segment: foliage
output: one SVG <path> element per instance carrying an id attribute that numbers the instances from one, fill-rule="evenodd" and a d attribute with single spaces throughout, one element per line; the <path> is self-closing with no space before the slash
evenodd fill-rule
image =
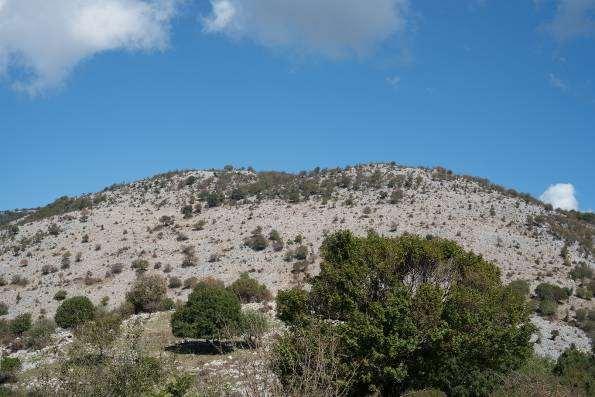
<path id="1" fill-rule="evenodd" d="M 572 291 L 570 289 L 561 287 L 553 284 L 547 283 L 541 283 L 536 287 L 535 292 L 537 299 L 542 300 L 550 300 L 558 302 L 566 299 L 571 296 Z"/>
<path id="2" fill-rule="evenodd" d="M 55 321 L 57 325 L 63 328 L 73 328 L 93 318 L 95 314 L 95 308 L 92 302 L 86 296 L 76 296 L 64 300 L 59 306 L 56 311 L 55 317 Z"/>
<path id="3" fill-rule="evenodd" d="M 575 266 L 569 273 L 570 278 L 574 280 L 589 279 L 593 277 L 593 269 L 591 269 L 589 265 L 585 262 L 581 262 Z"/>
<path id="4" fill-rule="evenodd" d="M 528 296 L 530 292 L 530 288 L 529 284 L 527 280 L 514 280 L 508 284 L 508 288 L 519 294 L 524 297 Z"/>
<path id="5" fill-rule="evenodd" d="M 286 290 L 282 290 L 277 293 L 276 301 L 277 317 L 284 322 L 289 324 L 293 324 L 297 323 L 305 317 L 308 313 L 307 304 L 308 306 L 308 292 L 302 289 L 296 288 Z"/>
<path id="6" fill-rule="evenodd" d="M 14 319 L 10 321 L 10 333 L 17 335 L 21 335 L 30 329 L 32 325 L 31 313 L 22 313 L 14 318 Z"/>
<path id="7" fill-rule="evenodd" d="M 586 391 L 586 395 L 591 396 L 595 394 L 595 355 L 592 353 L 588 354 L 580 351 L 573 346 L 563 352 L 558 359 L 554 368 L 553 372 L 560 377 L 561 383 L 569 387 L 572 391 L 578 395 L 581 390 Z"/>
<path id="8" fill-rule="evenodd" d="M 60 290 L 56 292 L 54 296 L 54 300 L 61 301 L 65 299 L 67 295 L 67 292 L 64 290 Z"/>
<path id="9" fill-rule="evenodd" d="M 53 320 L 45 318 L 41 318 L 34 322 L 30 329 L 24 334 L 24 342 L 26 347 L 37 350 L 45 347 L 49 345 L 52 341 L 52 334 L 54 333 L 56 326 L 55 322 Z"/>
<path id="10" fill-rule="evenodd" d="M 256 347 L 263 336 L 270 330 L 271 326 L 268 315 L 252 309 L 248 309 L 241 313 L 242 315 L 241 323 L 242 331 L 247 342 L 252 346 Z"/>
<path id="11" fill-rule="evenodd" d="M 15 375 L 17 371 L 21 368 L 21 362 L 19 358 L 7 357 L 5 356 L 0 359 L 0 384 L 1 384 L 13 381 L 16 379 Z"/>
<path id="12" fill-rule="evenodd" d="M 266 286 L 266 285 L 260 283 L 246 272 L 243 273 L 228 287 L 240 300 L 243 303 L 261 302 L 270 300 L 271 296 L 270 292 Z"/>
<path id="13" fill-rule="evenodd" d="M 212 340 L 227 339 L 235 335 L 241 326 L 241 305 L 237 296 L 232 292 L 221 285 L 199 282 L 189 296 L 188 301 L 174 312 L 171 319 L 171 325 L 174 336 Z"/>
<path id="14" fill-rule="evenodd" d="M 245 245 L 251 248 L 255 251 L 261 251 L 267 248 L 268 244 L 268 240 L 263 236 L 261 228 L 257 228 L 252 232 L 251 236 L 245 239 L 244 242 Z"/>
<path id="15" fill-rule="evenodd" d="M 364 238 L 357 238 L 345 230 L 326 237 L 321 250 L 324 259 L 319 275 L 313 278 L 311 291 L 307 297 L 307 312 L 292 313 L 281 307 L 280 316 L 310 319 L 293 326 L 289 337 L 292 341 L 296 332 L 307 333 L 324 324 L 330 334 L 337 336 L 337 358 L 340 362 L 338 384 L 350 383 L 350 393 L 363 394 L 379 392 L 386 395 L 394 395 L 410 390 L 434 387 L 453 395 L 485 395 L 493 388 L 499 375 L 519 367 L 533 352 L 529 341 L 534 328 L 529 321 L 529 308 L 525 298 L 502 285 L 498 268 L 475 254 L 465 251 L 454 242 L 437 238 L 429 240 L 409 235 L 393 239 L 371 234 Z M 289 343 L 287 358 L 279 357 L 281 368 L 295 367 L 291 360 L 296 360 Z M 280 376 L 284 383 L 291 383 L 291 372 L 280 370 Z M 278 301 L 288 300 L 282 294 Z"/>
<path id="16" fill-rule="evenodd" d="M 126 293 L 126 300 L 132 304 L 135 313 L 144 312 L 153 312 L 162 310 L 167 291 L 167 281 L 163 276 L 156 274 L 140 274 L 135 281 L 131 289 Z"/>
<path id="17" fill-rule="evenodd" d="M 70 345 L 65 355 L 60 356 L 56 363 L 41 373 L 37 382 L 29 386 L 32 395 L 87 396 L 99 397 L 148 395 L 166 382 L 170 372 L 169 367 L 162 359 L 147 354 L 141 341 L 142 327 L 140 323 L 135 322 L 129 325 L 119 338 L 121 325 L 116 321 L 99 318 L 87 323 L 76 330 L 74 342 Z"/>

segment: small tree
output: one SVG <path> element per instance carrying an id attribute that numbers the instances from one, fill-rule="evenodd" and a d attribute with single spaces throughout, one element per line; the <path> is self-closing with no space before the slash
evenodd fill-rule
<path id="1" fill-rule="evenodd" d="M 241 325 L 241 303 L 234 293 L 219 285 L 200 282 L 196 286 L 184 305 L 176 310 L 171 319 L 171 325 L 174 336 L 181 337 L 214 340 L 228 339 L 236 335 Z"/>
<path id="2" fill-rule="evenodd" d="M 95 308 L 92 302 L 86 296 L 77 296 L 63 300 L 57 310 L 55 316 L 55 321 L 57 325 L 63 328 L 72 328 L 94 318 L 95 312 Z"/>
<path id="3" fill-rule="evenodd" d="M 167 290 L 167 282 L 165 278 L 157 274 L 140 274 L 137 278 L 131 289 L 126 295 L 126 300 L 133 305 L 135 313 L 144 312 L 154 312 L 162 309 Z"/>
<path id="4" fill-rule="evenodd" d="M 268 289 L 264 284 L 260 284 L 257 280 L 253 278 L 246 272 L 241 274 L 239 278 L 230 285 L 229 288 L 239 298 L 242 303 L 247 303 L 267 301 L 272 297 Z"/>

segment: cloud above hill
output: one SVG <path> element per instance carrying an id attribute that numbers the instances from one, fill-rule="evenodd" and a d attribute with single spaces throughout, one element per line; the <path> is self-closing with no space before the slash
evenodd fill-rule
<path id="1" fill-rule="evenodd" d="M 210 33 L 220 33 L 236 39 L 246 38 L 265 46 L 284 49 L 303 54 L 315 54 L 333 58 L 349 56 L 361 56 L 372 52 L 378 45 L 392 36 L 406 31 L 409 8 L 407 0 L 270 0 L 211 0 L 212 13 L 203 19 L 204 31 Z"/>
<path id="2" fill-rule="evenodd" d="M 169 35 L 169 23 L 174 14 L 178 0 L 60 0 L 56 1 L 40 0 L 0 0 L 0 76 L 9 81 L 14 89 L 25 91 L 33 95 L 61 85 L 78 63 L 99 53 L 112 50 L 151 50 L 162 49 L 167 46 Z"/>
<path id="3" fill-rule="evenodd" d="M 557 183 L 559 184 L 550 185 L 539 198 L 545 203 L 550 204 L 555 208 L 566 210 L 578 210 L 579 206 L 578 202 L 575 196 L 575 189 L 573 185 L 568 183 Z"/>

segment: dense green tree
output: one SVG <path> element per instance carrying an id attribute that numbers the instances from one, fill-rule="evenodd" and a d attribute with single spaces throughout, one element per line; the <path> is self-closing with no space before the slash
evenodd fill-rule
<path id="1" fill-rule="evenodd" d="M 189 296 L 187 302 L 181 307 L 176 310 L 171 319 L 171 325 L 174 336 L 212 340 L 228 339 L 236 334 L 241 325 L 241 305 L 237 296 L 231 291 L 220 285 L 212 283 L 199 282 Z"/>
<path id="2" fill-rule="evenodd" d="M 320 274 L 314 278 L 305 304 L 296 296 L 281 293 L 278 299 L 280 317 L 290 321 L 296 318 L 309 318 L 313 321 L 298 321 L 291 332 L 302 332 L 313 324 L 333 324 L 334 332 L 339 335 L 340 347 L 335 355 L 340 358 L 342 375 L 337 382 L 350 382 L 350 393 L 355 394 L 380 393 L 386 395 L 397 395 L 407 390 L 434 387 L 453 395 L 466 396 L 487 394 L 498 379 L 498 375 L 520 366 L 533 351 L 529 340 L 534 328 L 529 321 L 529 310 L 525 297 L 501 284 L 499 268 L 477 255 L 465 251 L 454 242 L 437 238 L 429 240 L 409 235 L 396 238 L 384 238 L 372 233 L 365 238 L 354 237 L 349 231 L 341 231 L 326 237 L 321 249 L 323 259 Z M 299 350 L 290 358 L 295 361 Z"/>
<path id="3" fill-rule="evenodd" d="M 95 314 L 95 308 L 92 302 L 86 296 L 76 296 L 63 300 L 57 310 L 55 316 L 55 321 L 57 325 L 63 328 L 72 328 L 92 319 Z"/>

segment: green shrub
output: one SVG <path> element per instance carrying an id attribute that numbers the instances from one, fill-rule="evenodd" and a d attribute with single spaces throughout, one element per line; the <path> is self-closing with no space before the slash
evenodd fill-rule
<path id="1" fill-rule="evenodd" d="M 141 322 L 129 322 L 125 331 L 120 329 L 119 319 L 100 316 L 95 320 L 90 321 L 75 330 L 74 342 L 68 346 L 64 355 L 59 356 L 57 360 L 47 371 L 47 378 L 51 382 L 36 382 L 28 386 L 28 394 L 39 396 L 63 395 L 68 396 L 157 396 L 153 393 L 165 384 L 170 376 L 169 367 L 165 361 L 147 354 L 141 339 L 143 331 Z M 56 385 L 60 387 L 58 394 L 56 390 Z"/>
<path id="2" fill-rule="evenodd" d="M 255 251 L 261 251 L 267 248 L 268 244 L 268 240 L 264 237 L 260 231 L 255 231 L 252 235 L 244 240 L 244 244 L 249 247 Z"/>
<path id="3" fill-rule="evenodd" d="M 264 284 L 260 284 L 256 279 L 252 278 L 247 272 L 241 274 L 239 278 L 232 283 L 228 288 L 239 298 L 242 303 L 262 302 L 270 300 L 271 295 L 268 289 Z"/>
<path id="4" fill-rule="evenodd" d="M 241 303 L 234 293 L 219 285 L 199 282 L 189 296 L 187 302 L 181 307 L 176 310 L 171 319 L 171 326 L 174 335 L 178 337 L 197 338 L 201 339 L 214 340 L 228 339 L 236 335 L 241 325 Z"/>
<path id="5" fill-rule="evenodd" d="M 163 306 L 167 291 L 167 282 L 165 278 L 157 274 L 142 274 L 138 276 L 131 289 L 126 295 L 126 300 L 131 303 L 134 309 L 135 313 L 144 312 L 152 312 L 164 310 Z"/>
<path id="6" fill-rule="evenodd" d="M 574 280 L 576 280 L 589 279 L 593 277 L 593 270 L 588 264 L 584 262 L 581 262 L 575 266 L 569 273 L 570 278 Z"/>
<path id="7" fill-rule="evenodd" d="M 0 316 L 7 315 L 9 311 L 7 310 L 9 309 L 7 304 L 3 302 L 0 302 Z"/>
<path id="8" fill-rule="evenodd" d="M 63 328 L 73 328 L 85 322 L 94 318 L 95 312 L 95 308 L 92 302 L 86 296 L 76 296 L 64 300 L 57 309 L 55 316 L 55 321 L 57 325 Z"/>
<path id="9" fill-rule="evenodd" d="M 174 289 L 179 288 L 182 286 L 182 282 L 180 278 L 176 277 L 171 277 L 169 278 L 168 287 Z"/>
<path id="10" fill-rule="evenodd" d="M 550 299 L 545 299 L 538 302 L 538 312 L 543 316 L 551 316 L 555 315 L 557 310 L 557 306 L 558 306 L 556 302 Z"/>
<path id="11" fill-rule="evenodd" d="M 38 350 L 43 348 L 49 345 L 52 341 L 52 334 L 54 333 L 56 326 L 55 322 L 51 319 L 41 318 L 36 321 L 32 326 L 24 335 L 24 342 L 26 347 L 32 349 Z"/>
<path id="12" fill-rule="evenodd" d="M 61 301 L 65 299 L 67 295 L 67 292 L 64 290 L 60 290 L 56 292 L 54 296 L 54 300 Z"/>
<path id="13" fill-rule="evenodd" d="M 147 271 L 149 267 L 149 263 L 147 260 L 141 259 L 137 259 L 132 262 L 131 268 L 136 270 L 138 274 Z"/>
<path id="14" fill-rule="evenodd" d="M 21 362 L 19 358 L 14 357 L 5 357 L 0 358 L 0 385 L 9 382 L 14 382 L 16 379 L 16 373 L 20 370 L 21 366 Z"/>
<path id="15" fill-rule="evenodd" d="M 589 287 L 578 287 L 576 290 L 576 296 L 582 299 L 589 300 L 591 300 L 593 296 L 593 293 Z"/>
<path id="16" fill-rule="evenodd" d="M 573 346 L 563 352 L 558 359 L 554 368 L 554 373 L 560 377 L 562 384 L 567 386 L 572 390 L 574 395 L 580 395 L 581 391 L 585 391 L 587 396 L 595 395 L 595 357 L 593 353 L 588 354 L 580 351 Z"/>
<path id="17" fill-rule="evenodd" d="M 535 290 L 535 294 L 538 300 L 551 300 L 556 302 L 560 302 L 569 298 L 572 294 L 572 290 L 568 288 L 563 288 L 559 286 L 553 284 L 547 283 L 542 283 L 537 286 Z"/>
<path id="18" fill-rule="evenodd" d="M 182 214 L 184 219 L 188 219 L 192 217 L 193 215 L 193 209 L 192 205 L 184 205 L 181 209 L 181 214 Z"/>
<path id="19" fill-rule="evenodd" d="M 12 320 L 10 322 L 10 332 L 15 335 L 21 335 L 30 329 L 32 325 L 32 319 L 31 313 L 24 313 L 17 316 Z"/>
<path id="20" fill-rule="evenodd" d="M 530 292 L 530 288 L 529 284 L 527 280 L 514 280 L 507 285 L 510 289 L 524 297 L 528 296 Z"/>
<path id="21" fill-rule="evenodd" d="M 327 363 L 338 370 L 337 384 L 348 385 L 348 394 L 363 395 L 370 394 L 399 395 L 408 390 L 417 390 L 429 387 L 443 390 L 450 396 L 487 395 L 496 384 L 499 377 L 520 366 L 532 355 L 531 336 L 535 329 L 529 320 L 530 311 L 526 299 L 501 284 L 499 268 L 477 255 L 465 251 L 454 242 L 434 237 L 429 240 L 417 236 L 405 235 L 398 238 L 384 238 L 372 233 L 365 238 L 354 237 L 350 232 L 344 231 L 327 236 L 321 248 L 323 261 L 319 275 L 312 278 L 306 304 L 294 305 L 302 310 L 289 311 L 279 305 L 279 316 L 304 319 L 290 327 L 288 342 L 280 346 L 281 354 L 275 356 L 278 377 L 286 387 L 302 376 L 294 368 L 303 368 L 300 352 L 304 345 L 298 336 L 323 333 L 336 337 L 337 347 Z M 327 362 L 318 360 L 310 364 L 322 368 Z M 277 302 L 284 302 L 281 293 Z M 334 360 L 339 360 L 338 365 L 331 365 Z"/>
<path id="22" fill-rule="evenodd" d="M 265 314 L 252 309 L 247 309 L 242 314 L 242 321 L 241 319 L 242 331 L 247 341 L 251 346 L 256 346 L 261 339 L 271 328 L 269 317 Z"/>
<path id="23" fill-rule="evenodd" d="M 294 288 L 289 290 L 282 290 L 277 293 L 276 301 L 277 317 L 284 322 L 291 324 L 299 322 L 308 312 L 307 306 L 308 302 L 308 292 L 302 289 Z"/>
<path id="24" fill-rule="evenodd" d="M 298 260 L 305 260 L 307 257 L 308 253 L 308 249 L 306 246 L 302 245 L 301 245 L 297 247 L 294 253 L 294 258 Z"/>

